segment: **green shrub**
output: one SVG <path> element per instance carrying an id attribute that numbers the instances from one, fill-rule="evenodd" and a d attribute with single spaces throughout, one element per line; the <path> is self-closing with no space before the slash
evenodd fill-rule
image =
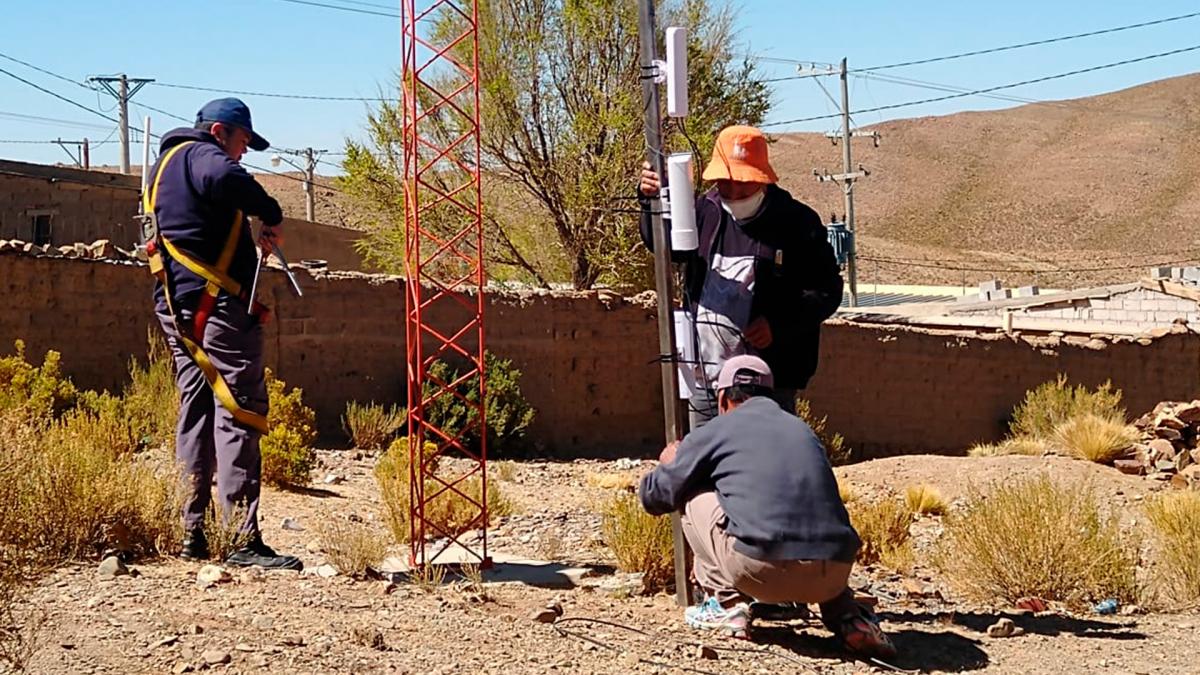
<path id="1" fill-rule="evenodd" d="M 175 382 L 173 359 L 165 341 L 160 334 L 152 331 L 147 334 L 147 363 L 144 368 L 134 357 L 130 359 L 128 370 L 130 379 L 123 392 L 122 399 L 133 431 L 144 447 L 174 447 L 179 407 L 179 395 Z"/>
<path id="2" fill-rule="evenodd" d="M 0 411 L 15 410 L 27 421 L 43 422 L 62 413 L 75 405 L 78 391 L 68 378 L 62 376 L 60 367 L 61 355 L 55 351 L 47 351 L 41 366 L 35 366 L 26 361 L 25 346 L 23 340 L 15 340 L 15 355 L 0 357 Z"/>
<path id="3" fill-rule="evenodd" d="M 839 466 L 851 462 L 851 449 L 847 447 L 843 435 L 835 432 L 830 434 L 827 428 L 827 416 L 823 416 L 818 419 L 811 408 L 811 403 L 806 399 L 798 399 L 795 405 L 795 412 L 797 416 L 808 424 L 822 444 L 832 465 Z"/>
<path id="4" fill-rule="evenodd" d="M 266 369 L 266 376 L 269 404 L 268 422 L 271 428 L 283 427 L 296 433 L 303 445 L 311 446 L 317 438 L 315 411 L 303 404 L 303 389 L 294 387 L 289 390 L 285 382 L 275 377 L 271 369 Z"/>
<path id="5" fill-rule="evenodd" d="M 487 380 L 486 415 L 489 457 L 498 457 L 518 449 L 536 414 L 523 395 L 520 388 L 520 371 L 513 367 L 509 360 L 502 359 L 489 352 L 485 356 Z M 465 428 L 471 428 L 463 437 L 464 445 L 473 450 L 478 449 L 480 440 L 476 433 L 477 414 L 474 408 L 453 395 L 443 394 L 425 406 L 425 418 L 453 438 Z M 459 372 L 443 361 L 437 361 L 430 367 L 430 376 L 448 384 L 459 379 Z M 460 384 L 457 390 L 471 404 L 479 402 L 479 375 L 473 375 Z M 438 387 L 427 381 L 424 389 L 426 397 L 433 395 Z"/>
<path id="6" fill-rule="evenodd" d="M 374 472 L 380 489 L 384 518 L 397 543 L 407 543 L 411 537 L 410 457 L 408 436 L 395 440 L 377 462 Z M 455 535 L 479 526 L 480 508 L 476 505 L 482 501 L 483 483 L 479 476 L 472 476 L 456 484 L 456 488 L 471 499 L 466 498 L 452 490 L 445 489 L 441 482 L 428 477 L 424 485 L 425 495 L 439 494 L 426 503 L 425 518 L 433 527 L 428 528 L 427 535 L 433 538 L 445 534 Z M 488 520 L 510 514 L 513 506 L 497 482 L 488 484 L 487 496 Z M 438 473 L 440 463 L 436 444 L 426 441 L 423 446 L 427 473 Z"/>
<path id="7" fill-rule="evenodd" d="M 1065 375 L 1061 375 L 1054 381 L 1046 383 L 1027 393 L 1023 402 L 1015 409 L 1010 427 L 1011 434 L 1016 437 L 1027 437 L 1042 440 L 1052 440 L 1057 427 L 1073 418 L 1089 414 L 1117 422 L 1125 422 L 1126 412 L 1121 406 L 1122 392 L 1112 388 L 1111 382 L 1106 382 L 1093 391 L 1082 385 L 1071 387 Z"/>
<path id="8" fill-rule="evenodd" d="M 636 494 L 626 491 L 615 492 L 601 507 L 601 531 L 603 539 L 617 560 L 617 566 L 622 572 L 643 573 L 643 587 L 649 591 L 665 588 L 674 581 L 674 554 L 671 518 L 664 516 L 652 516 L 644 510 Z"/>
<path id="9" fill-rule="evenodd" d="M 315 465 L 315 452 L 311 445 L 305 444 L 300 433 L 286 426 L 276 426 L 261 438 L 260 445 L 262 460 L 262 472 L 261 479 L 263 483 L 280 487 L 294 486 L 301 487 L 308 485 L 311 481 L 311 472 Z"/>
<path id="10" fill-rule="evenodd" d="M 352 401 L 348 403 L 342 419 L 344 428 L 348 434 L 355 448 L 367 450 L 375 450 L 383 448 L 406 423 L 407 409 L 393 406 L 387 408 L 376 403 L 362 404 Z"/>
<path id="11" fill-rule="evenodd" d="M 1058 484 L 1045 474 L 1006 484 L 994 484 L 986 494 L 972 488 L 965 506 L 944 519 L 945 533 L 936 559 L 952 586 L 973 599 L 986 602 L 998 599 L 1012 603 L 1025 596 L 1033 596 L 1079 608 L 1110 597 L 1125 603 L 1135 600 L 1136 591 L 1137 544 L 1122 535 L 1116 518 L 1102 514 L 1096 492 L 1090 484 Z"/>

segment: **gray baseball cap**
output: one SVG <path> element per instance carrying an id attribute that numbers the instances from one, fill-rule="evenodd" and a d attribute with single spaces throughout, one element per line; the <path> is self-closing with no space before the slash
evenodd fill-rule
<path id="1" fill-rule="evenodd" d="M 726 361 L 719 373 L 716 384 L 716 390 L 722 390 L 727 389 L 735 385 L 755 385 L 771 389 L 775 387 L 772 373 L 768 365 L 760 357 L 749 355 L 738 355 Z"/>

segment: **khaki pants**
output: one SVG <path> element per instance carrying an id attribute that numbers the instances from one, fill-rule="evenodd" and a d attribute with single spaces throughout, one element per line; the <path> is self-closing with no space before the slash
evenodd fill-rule
<path id="1" fill-rule="evenodd" d="M 751 600 L 768 603 L 817 603 L 821 605 L 823 619 L 830 621 L 838 619 L 854 609 L 853 596 L 846 585 L 853 564 L 833 561 L 759 561 L 733 549 L 735 538 L 724 531 L 726 516 L 714 492 L 705 492 L 697 495 L 687 502 L 681 518 L 685 535 L 694 553 L 694 568 L 696 579 L 705 592 L 726 606 L 739 601 Z"/>

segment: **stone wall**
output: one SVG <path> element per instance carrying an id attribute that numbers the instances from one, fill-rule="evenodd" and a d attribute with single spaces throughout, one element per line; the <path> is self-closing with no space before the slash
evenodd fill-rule
<path id="1" fill-rule="evenodd" d="M 1008 415 L 1027 390 L 1062 373 L 1091 386 L 1109 378 L 1124 391 L 1129 410 L 1137 415 L 1164 399 L 1190 400 L 1200 397 L 1200 339 L 1189 333 L 1170 333 L 1155 339 L 1094 339 L 1084 336 L 1023 338 L 832 322 L 824 329 L 821 366 L 808 391 L 815 409 L 868 456 L 920 451 L 960 453 L 971 443 L 998 439 Z M 657 450 L 662 434 L 653 298 L 627 299 L 601 293 L 537 293 L 489 293 L 485 299 L 488 349 L 511 360 L 523 372 L 522 389 L 539 412 L 531 436 L 542 453 L 564 457 L 648 454 Z M 281 272 L 264 273 L 262 295 L 276 309 L 276 319 L 267 329 L 268 364 L 288 383 L 302 387 L 327 439 L 340 437 L 340 416 L 347 400 L 397 402 L 405 398 L 403 284 L 396 278 L 348 273 L 300 274 L 306 297 L 292 298 Z M 7 353 L 14 338 L 24 338 L 34 358 L 51 348 L 62 351 L 65 369 L 84 387 L 116 387 L 123 383 L 129 356 L 144 354 L 152 284 L 144 266 L 0 254 L 0 352 Z M 450 307 L 434 307 L 431 315 L 447 329 L 460 319 Z"/>

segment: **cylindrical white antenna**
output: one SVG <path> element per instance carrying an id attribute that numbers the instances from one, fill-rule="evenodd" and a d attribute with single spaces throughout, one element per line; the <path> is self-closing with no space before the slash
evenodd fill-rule
<path id="1" fill-rule="evenodd" d="M 698 248 L 698 240 L 695 217 L 695 198 L 692 173 L 692 153 L 675 153 L 667 157 L 667 168 L 669 207 L 671 226 L 671 246 L 674 251 L 690 251 Z"/>
<path id="2" fill-rule="evenodd" d="M 669 116 L 675 118 L 687 117 L 689 113 L 688 93 L 687 28 L 678 27 L 668 27 L 665 33 L 665 40 L 667 80 L 667 111 Z"/>
<path id="3" fill-rule="evenodd" d="M 143 134 L 143 160 L 141 176 L 141 189 L 143 194 L 147 191 L 151 146 L 151 118 L 147 115 L 144 119 Z"/>

